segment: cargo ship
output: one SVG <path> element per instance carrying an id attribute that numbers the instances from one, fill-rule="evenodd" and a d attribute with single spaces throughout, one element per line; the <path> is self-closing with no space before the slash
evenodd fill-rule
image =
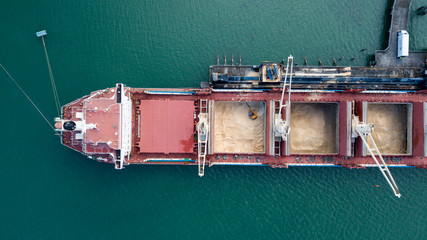
<path id="1" fill-rule="evenodd" d="M 62 144 L 85 155 L 89 158 L 97 161 L 114 164 L 116 170 L 132 164 L 168 164 L 197 166 L 199 176 L 205 175 L 205 166 L 230 165 L 269 166 L 275 168 L 287 168 L 293 166 L 341 166 L 349 168 L 379 167 L 397 197 L 400 193 L 387 166 L 411 166 L 421 168 L 427 168 L 427 96 L 423 88 L 416 90 L 371 90 L 353 88 L 343 89 L 310 89 L 302 87 L 293 89 L 291 80 L 299 75 L 293 71 L 293 58 L 289 57 L 287 63 L 266 63 L 256 66 L 211 67 L 210 83 L 201 88 L 161 89 L 132 88 L 120 83 L 113 87 L 95 91 L 61 107 L 61 117 L 56 119 L 55 127 L 60 135 Z M 215 83 L 218 79 L 218 72 L 237 67 L 246 70 L 244 76 L 251 75 L 258 82 L 257 86 L 264 84 L 265 88 L 224 88 L 224 80 L 220 88 L 216 88 Z M 402 84 L 393 84 L 397 88 L 402 87 L 407 80 L 402 80 Z"/>

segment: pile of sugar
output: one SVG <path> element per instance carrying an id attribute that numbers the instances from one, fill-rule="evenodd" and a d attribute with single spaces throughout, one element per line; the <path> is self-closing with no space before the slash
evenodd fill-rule
<path id="1" fill-rule="evenodd" d="M 214 107 L 214 126 L 214 152 L 219 153 L 261 153 L 265 152 L 265 148 L 264 144 L 265 134 L 264 118 L 265 114 L 265 104 L 262 102 L 248 102 L 251 108 L 258 114 L 258 118 L 254 120 L 249 119 L 249 109 L 245 102 L 228 102 L 216 101 Z"/>
<path id="2" fill-rule="evenodd" d="M 404 104 L 368 104 L 367 123 L 374 123 L 374 129 L 372 135 L 379 149 L 382 154 L 405 154 L 407 151 L 407 106 Z M 371 142 L 368 138 L 368 143 L 371 147 Z"/>
<path id="3" fill-rule="evenodd" d="M 290 151 L 294 154 L 313 154 L 315 153 L 328 154 L 338 153 L 337 123 L 338 105 L 331 103 L 292 103 L 291 108 L 291 120 L 290 143 Z"/>

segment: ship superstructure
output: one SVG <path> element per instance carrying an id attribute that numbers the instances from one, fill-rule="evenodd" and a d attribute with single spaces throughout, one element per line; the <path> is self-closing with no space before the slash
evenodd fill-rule
<path id="1" fill-rule="evenodd" d="M 62 132 L 62 143 L 67 146 L 84 154 L 93 159 L 114 163 L 116 169 L 122 169 L 124 164 L 128 164 L 130 157 L 132 145 L 132 103 L 130 96 L 129 88 L 121 84 L 117 84 L 115 88 L 106 89 L 93 92 L 89 95 L 66 105 L 62 109 L 62 117 L 57 119 L 55 126 L 57 130 Z"/>

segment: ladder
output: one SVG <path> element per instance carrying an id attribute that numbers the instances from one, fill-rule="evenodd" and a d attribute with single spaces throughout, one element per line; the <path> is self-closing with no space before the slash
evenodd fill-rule
<path id="1" fill-rule="evenodd" d="M 206 162 L 207 148 L 208 143 L 207 145 L 209 135 L 208 114 L 208 100 L 206 99 L 200 99 L 200 105 L 199 103 L 200 111 L 200 112 L 198 116 L 199 120 L 197 124 L 198 142 L 198 173 L 200 177 L 204 176 L 204 171 Z"/>
<path id="2" fill-rule="evenodd" d="M 280 137 L 279 139 L 275 139 L 274 144 L 274 156 L 277 157 L 281 155 L 281 144 Z"/>
<path id="3" fill-rule="evenodd" d="M 281 156 L 281 149 L 282 135 L 281 137 L 280 133 L 276 133 L 276 129 L 275 128 L 273 139 L 274 137 L 273 147 L 274 145 L 273 156 L 277 157 Z M 280 102 L 278 100 L 274 100 L 272 103 L 274 107 L 274 121 L 275 127 L 277 122 L 279 122 L 279 118 L 281 118 L 279 115 Z"/>
<path id="4" fill-rule="evenodd" d="M 288 58 L 285 76 L 282 90 L 281 99 L 279 103 L 279 110 L 277 115 L 275 112 L 274 123 L 274 156 L 281 156 L 281 142 L 287 140 L 290 129 L 290 118 L 291 96 L 292 77 L 293 67 L 293 57 L 291 54 Z M 285 111 L 285 120 L 283 120 L 282 111 Z M 285 95 L 286 87 L 288 90 L 286 100 Z M 288 80 L 288 74 L 289 76 L 289 83 Z M 275 110 L 276 112 L 276 105 Z"/>
<path id="5" fill-rule="evenodd" d="M 208 112 L 208 100 L 206 99 L 200 99 L 200 100 L 199 104 L 200 102 L 199 108 L 200 106 L 200 113 L 204 113 L 207 114 Z"/>
<path id="6" fill-rule="evenodd" d="M 368 124 L 360 122 L 358 116 L 353 115 L 352 124 L 353 129 L 352 133 L 354 137 L 360 136 L 364 145 L 367 149 L 374 160 L 376 164 L 379 168 L 381 172 L 397 197 L 400 198 L 401 196 L 400 192 L 395 182 L 393 177 L 390 172 L 371 134 L 373 128 L 373 124 Z M 368 136 L 371 141 L 374 148 L 372 148 L 369 146 L 366 139 Z M 376 155 L 375 157 L 374 150 L 377 153 L 379 160 L 380 158 L 381 164 L 378 160 Z"/>

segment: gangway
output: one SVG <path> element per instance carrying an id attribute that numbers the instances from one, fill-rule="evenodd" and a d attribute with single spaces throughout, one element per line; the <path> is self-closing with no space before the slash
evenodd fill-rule
<path id="1" fill-rule="evenodd" d="M 353 114 L 352 123 L 352 138 L 357 138 L 359 135 L 364 145 L 367 149 L 377 165 L 396 196 L 400 198 L 401 196 L 400 192 L 381 154 L 371 134 L 372 130 L 374 129 L 374 125 L 371 123 L 360 122 L 359 117 L 354 115 Z M 367 142 L 367 136 L 371 140 L 373 147 L 372 149 Z M 381 162 L 380 164 L 377 157 L 374 153 L 374 150 Z"/>
<path id="2" fill-rule="evenodd" d="M 281 154 L 280 148 L 281 144 L 281 141 L 287 141 L 290 130 L 290 119 L 291 97 L 291 93 L 293 65 L 293 57 L 291 54 L 288 58 L 286 70 L 283 85 L 281 99 L 279 105 L 279 112 L 275 113 L 274 120 L 274 156 L 280 156 Z M 288 89 L 287 93 L 287 97 L 285 100 L 285 94 L 286 88 Z M 285 113 L 285 121 L 282 115 L 283 110 Z M 289 83 L 288 80 L 288 74 L 289 76 Z"/>
<path id="3" fill-rule="evenodd" d="M 198 116 L 199 120 L 197 124 L 198 140 L 198 167 L 199 175 L 200 177 L 204 176 L 204 171 L 206 162 L 207 148 L 207 144 L 209 135 L 208 114 L 208 100 L 206 99 L 200 99 L 199 105 L 200 109 L 200 112 Z"/>

